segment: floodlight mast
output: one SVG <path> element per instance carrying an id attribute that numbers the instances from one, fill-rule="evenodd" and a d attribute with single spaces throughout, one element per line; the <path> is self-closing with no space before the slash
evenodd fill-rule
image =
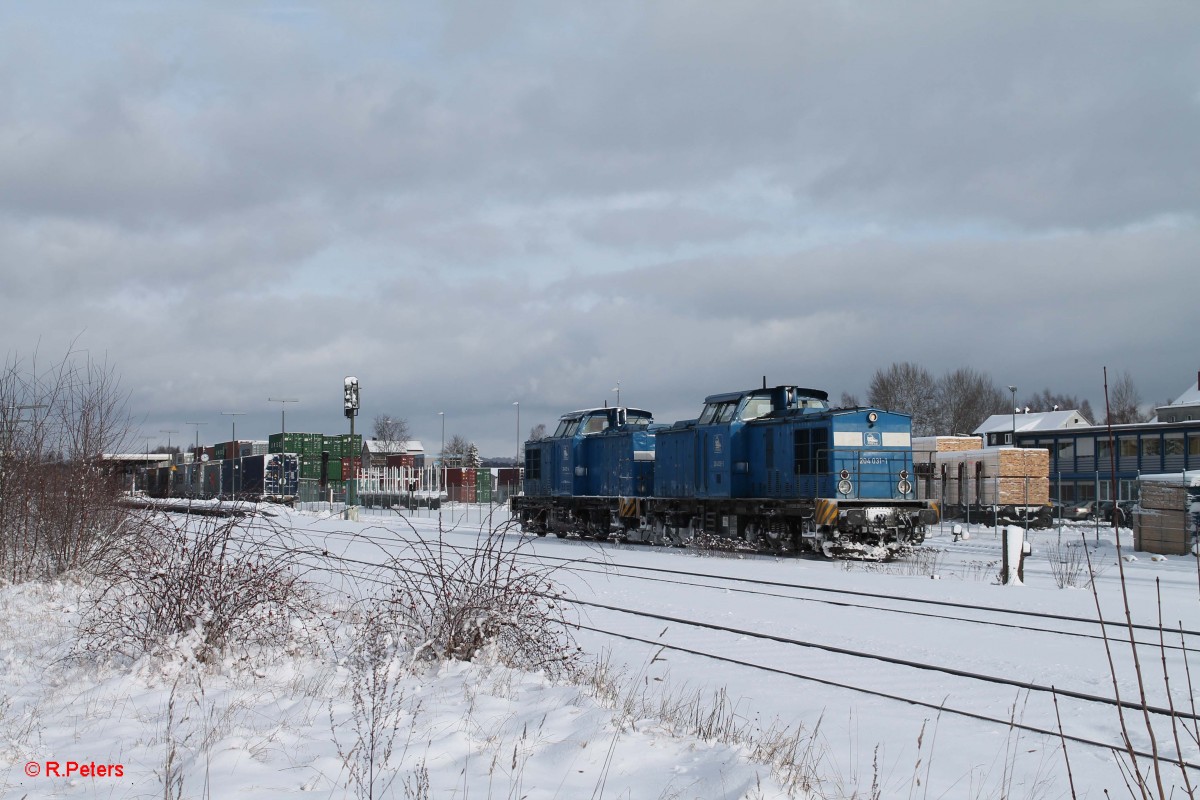
<path id="1" fill-rule="evenodd" d="M 344 414 L 350 421 L 350 457 L 349 464 L 351 473 L 347 481 L 347 492 L 346 503 L 348 507 L 357 505 L 357 486 L 354 451 L 354 420 L 359 412 L 360 404 L 359 383 L 357 378 L 353 376 L 347 376 L 344 381 Z"/>

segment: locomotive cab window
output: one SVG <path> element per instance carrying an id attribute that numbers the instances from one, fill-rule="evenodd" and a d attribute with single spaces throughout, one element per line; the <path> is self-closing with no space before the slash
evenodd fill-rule
<path id="1" fill-rule="evenodd" d="M 734 402 L 720 404 L 714 422 L 718 424 L 728 423 L 734 419 L 738 404 Z"/>
<path id="2" fill-rule="evenodd" d="M 772 400 L 768 397 L 757 396 L 747 397 L 744 402 L 740 416 L 740 420 L 747 421 L 760 418 L 771 413 L 773 409 Z"/>
<path id="3" fill-rule="evenodd" d="M 554 438 L 561 438 L 569 436 L 573 434 L 575 429 L 578 425 L 578 418 L 568 418 L 560 421 L 559 425 L 554 434 Z"/>
<path id="4" fill-rule="evenodd" d="M 583 427 L 582 434 L 587 435 L 602 432 L 608 428 L 609 424 L 607 416 L 596 415 L 588 418 Z"/>

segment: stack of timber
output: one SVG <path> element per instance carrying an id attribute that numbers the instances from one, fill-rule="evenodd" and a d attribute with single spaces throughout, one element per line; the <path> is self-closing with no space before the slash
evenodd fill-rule
<path id="1" fill-rule="evenodd" d="M 946 503 L 957 505 L 983 505 L 1044 506 L 1049 504 L 1049 451 L 1043 448 L 1019 448 L 1003 447 L 956 451 L 944 451 L 936 453 L 936 472 L 943 480 Z"/>
<path id="2" fill-rule="evenodd" d="M 1191 535 L 1189 520 L 1189 492 L 1177 475 L 1173 481 L 1146 479 L 1140 481 L 1138 510 L 1134 515 L 1134 544 L 1135 550 L 1165 555 L 1186 555 L 1190 553 Z"/>

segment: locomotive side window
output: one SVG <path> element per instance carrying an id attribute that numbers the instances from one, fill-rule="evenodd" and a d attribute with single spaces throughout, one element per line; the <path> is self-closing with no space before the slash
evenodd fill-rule
<path id="1" fill-rule="evenodd" d="M 707 404 L 703 410 L 698 420 L 698 424 L 709 424 L 713 422 L 717 412 L 718 404 Z"/>
<path id="2" fill-rule="evenodd" d="M 582 431 L 584 435 L 592 434 L 601 432 L 608 428 L 608 421 L 607 416 L 596 415 L 587 419 Z"/>
<path id="3" fill-rule="evenodd" d="M 770 413 L 773 409 L 772 402 L 769 397 L 753 396 L 746 399 L 740 416 L 740 420 L 747 421 L 760 418 Z"/>
<path id="4" fill-rule="evenodd" d="M 525 466 L 527 480 L 537 481 L 541 479 L 541 449 L 530 449 L 526 451 Z"/>

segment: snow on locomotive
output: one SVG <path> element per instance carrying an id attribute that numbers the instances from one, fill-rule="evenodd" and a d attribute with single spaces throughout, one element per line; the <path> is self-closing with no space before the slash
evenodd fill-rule
<path id="1" fill-rule="evenodd" d="M 937 505 L 917 498 L 912 478 L 911 417 L 872 408 L 830 409 L 827 393 L 798 386 L 764 388 L 708 396 L 699 417 L 667 426 L 654 424 L 650 412 L 629 408 L 594 408 L 564 414 L 553 436 L 526 443 L 524 493 L 512 499 L 512 509 L 525 530 L 539 534 L 576 535 L 602 540 L 615 536 L 627 541 L 677 545 L 744 546 L 775 552 L 817 551 L 827 556 L 882 560 L 901 555 L 924 540 L 927 526 L 938 520 Z"/>

